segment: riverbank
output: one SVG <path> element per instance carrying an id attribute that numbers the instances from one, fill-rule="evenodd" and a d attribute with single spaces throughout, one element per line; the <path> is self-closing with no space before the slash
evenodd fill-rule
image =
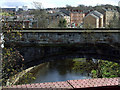
<path id="1" fill-rule="evenodd" d="M 33 75 L 35 71 L 39 69 L 45 65 L 45 63 L 42 64 L 28 68 L 29 69 L 24 70 L 21 72 L 17 74 L 9 79 L 6 86 L 14 85 L 18 83 L 23 79 L 24 79 L 24 76 L 29 73 L 33 73 Z M 28 77 L 29 77 L 29 76 L 28 75 Z"/>

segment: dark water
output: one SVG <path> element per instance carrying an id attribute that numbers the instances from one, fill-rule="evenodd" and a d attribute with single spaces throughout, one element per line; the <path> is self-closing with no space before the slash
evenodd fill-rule
<path id="1" fill-rule="evenodd" d="M 55 47 L 48 46 L 50 47 L 23 47 L 19 48 L 20 50 L 20 52 L 23 56 L 25 60 L 25 64 L 26 68 L 32 67 L 36 65 L 43 64 L 45 65 L 39 67 L 30 73 L 33 75 L 23 78 L 20 82 L 21 84 L 28 83 L 34 83 L 53 82 L 70 80 L 82 79 L 95 78 L 105 78 L 120 77 L 120 58 L 118 53 L 113 54 L 115 53 L 112 52 L 116 50 L 116 47 L 115 49 L 105 45 L 106 46 L 98 45 L 97 46 L 91 45 L 84 45 L 80 47 L 77 46 Z M 31 79 L 35 77 L 35 80 L 31 80 Z"/>
<path id="2" fill-rule="evenodd" d="M 105 77 L 103 78 L 115 77 L 119 77 L 120 73 L 120 68 L 119 64 L 109 61 L 105 60 L 90 59 L 82 58 L 75 58 L 75 59 L 59 60 L 57 60 L 45 63 L 45 65 L 44 66 L 39 68 L 36 73 L 35 77 L 36 79 L 31 83 L 35 83 L 50 82 L 63 81 L 70 80 L 81 79 L 96 78 L 100 78 L 98 77 L 102 78 Z"/>
<path id="3" fill-rule="evenodd" d="M 53 61 L 46 63 L 46 65 L 44 67 L 40 68 L 38 72 L 36 72 L 36 79 L 32 82 L 34 83 L 49 82 L 63 81 L 70 80 L 81 79 L 92 78 L 86 74 L 88 73 L 83 73 L 77 72 L 73 70 L 72 71 L 73 66 L 73 62 L 74 64 L 73 60 L 55 60 L 57 61 Z"/>

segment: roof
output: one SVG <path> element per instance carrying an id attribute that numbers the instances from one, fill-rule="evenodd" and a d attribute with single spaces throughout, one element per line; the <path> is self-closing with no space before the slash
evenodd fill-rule
<path id="1" fill-rule="evenodd" d="M 96 18 L 97 19 L 98 19 L 100 18 L 92 13 L 89 13 L 85 18 L 89 16 L 90 15 Z"/>
<path id="2" fill-rule="evenodd" d="M 95 11 L 90 12 L 99 17 L 103 16 L 104 15 L 99 12 L 95 10 Z"/>
<path id="3" fill-rule="evenodd" d="M 91 79 L 86 79 L 74 80 L 70 80 L 57 82 L 53 82 L 39 83 L 28 84 L 24 85 L 26 84 L 22 85 L 16 85 L 4 87 L 2 88 L 7 88 L 7 90 L 9 90 L 10 88 L 10 90 L 18 88 L 16 89 L 20 88 L 18 89 L 25 88 L 26 88 L 26 90 L 29 88 L 40 88 L 38 89 L 43 88 L 41 89 L 48 88 L 52 88 L 50 89 L 55 88 L 62 88 L 71 89 L 84 88 L 103 87 L 104 87 L 119 86 L 120 82 L 119 81 L 120 78 L 95 78 Z"/>
<path id="4" fill-rule="evenodd" d="M 62 9 L 59 11 L 65 14 L 65 15 L 70 16 L 70 11 L 63 9 Z"/>
<path id="5" fill-rule="evenodd" d="M 61 14 L 59 13 L 51 13 L 48 15 L 53 16 L 61 16 Z"/>
<path id="6" fill-rule="evenodd" d="M 86 17 L 90 15 L 96 18 L 97 19 L 103 17 L 103 16 L 104 15 L 99 12 L 95 10 L 96 11 L 93 11 L 89 13 L 88 13 Z"/>
<path id="7" fill-rule="evenodd" d="M 15 11 L 15 8 L 2 8 L 2 10 L 14 11 Z"/>
<path id="8" fill-rule="evenodd" d="M 106 11 L 104 12 L 108 11 L 113 12 L 119 12 L 117 10 L 109 8 L 105 9 L 107 8 L 102 8 L 102 10 Z"/>
<path id="9" fill-rule="evenodd" d="M 97 19 L 99 19 L 99 17 L 93 14 L 89 14 L 92 16 L 96 18 Z"/>

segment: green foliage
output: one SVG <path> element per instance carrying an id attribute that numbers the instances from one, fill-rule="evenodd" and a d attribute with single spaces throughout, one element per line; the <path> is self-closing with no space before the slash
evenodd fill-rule
<path id="1" fill-rule="evenodd" d="M 85 60 L 84 58 L 82 62 L 82 59 L 80 60 L 76 61 L 78 60 L 73 60 L 74 62 L 73 70 L 77 71 L 75 72 L 85 73 L 87 72 L 89 75 L 91 71 L 97 67 L 93 65 L 95 64 L 91 61 L 93 60 Z M 88 68 L 88 66 L 89 66 L 89 67 Z"/>
<path id="2" fill-rule="evenodd" d="M 0 78 L 0 81 L 2 81 L 2 84 L 4 86 L 8 84 L 9 83 L 10 85 L 13 84 L 13 83 L 15 79 L 15 77 L 13 80 L 14 75 L 15 76 L 24 69 L 24 65 L 23 63 L 24 59 L 23 57 L 16 48 L 15 42 L 21 40 L 19 39 L 23 36 L 22 35 L 18 30 L 17 33 L 12 32 L 15 30 L 16 31 L 14 27 L 13 28 L 8 26 L 7 23 L 5 28 L 3 25 L 4 31 L 5 32 L 4 35 L 5 38 L 4 39 L 5 43 L 9 42 L 11 43 L 9 43 L 10 47 L 6 47 L 6 46 L 5 44 L 5 48 L 2 49 L 2 80 Z M 26 76 L 29 77 L 29 74 Z"/>
<path id="3" fill-rule="evenodd" d="M 83 61 L 82 61 L 78 59 L 78 62 L 77 59 L 72 61 L 74 61 L 73 71 L 74 70 L 77 72 L 83 73 L 87 72 L 88 74 L 89 75 L 93 78 L 109 78 L 116 77 L 120 77 L 120 65 L 117 63 L 109 61 L 103 60 L 98 60 L 95 62 L 94 62 L 91 60 L 86 60 L 86 62 L 83 58 Z"/>
<path id="4" fill-rule="evenodd" d="M 59 22 L 58 26 L 62 28 L 62 27 L 66 27 L 67 23 L 68 22 L 64 19 L 60 19 Z"/>
<path id="5" fill-rule="evenodd" d="M 119 17 L 118 19 L 116 15 L 115 14 L 112 20 L 111 20 L 108 27 L 113 28 L 120 28 L 120 22 Z"/>
<path id="6" fill-rule="evenodd" d="M 6 44 L 5 47 L 5 48 L 2 49 L 2 85 L 6 85 L 9 78 L 9 81 L 11 77 L 15 75 L 19 72 L 23 70 L 24 65 L 23 64 L 24 59 L 23 57 L 15 47 L 15 42 L 19 40 L 21 36 L 21 33 L 20 32 L 14 33 L 12 32 L 16 29 L 9 27 L 9 25 L 4 23 L 3 23 L 3 27 L 1 27 L 5 30 L 2 32 L 5 32 L 4 35 L 5 38 L 4 39 L 5 43 L 9 42 L 10 41 L 14 41 L 10 43 L 10 47 L 6 47 Z M 5 27 L 4 25 L 5 24 Z"/>
<path id="7" fill-rule="evenodd" d="M 92 70 L 91 73 L 93 78 L 97 78 L 97 71 L 96 70 Z"/>
<path id="8" fill-rule="evenodd" d="M 13 16 L 11 14 L 6 12 L 2 12 L 1 14 L 0 12 L 0 15 L 7 16 Z"/>
<path id="9" fill-rule="evenodd" d="M 3 55 L 2 62 L 2 69 L 3 73 L 2 71 L 2 76 L 3 80 L 2 78 L 2 84 L 5 85 L 6 85 L 7 80 L 11 78 L 10 77 L 14 76 L 16 74 L 21 71 L 22 71 L 23 67 L 22 61 L 24 60 L 21 54 L 14 48 L 3 48 L 3 53 L 2 57 Z"/>
<path id="10" fill-rule="evenodd" d="M 27 72 L 29 73 L 27 73 L 22 77 L 20 77 L 20 79 L 16 84 L 16 85 L 21 84 L 28 84 L 32 82 L 32 81 L 36 79 L 33 75 L 34 74 Z"/>
<path id="11" fill-rule="evenodd" d="M 115 77 L 119 77 L 120 75 L 120 65 L 117 63 L 115 63 L 107 61 L 101 61 L 102 65 L 101 63 L 101 69 L 102 77 L 104 78 L 109 77 L 110 78 Z"/>

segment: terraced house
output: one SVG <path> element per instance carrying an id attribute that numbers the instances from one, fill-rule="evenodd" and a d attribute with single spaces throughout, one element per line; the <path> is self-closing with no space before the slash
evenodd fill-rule
<path id="1" fill-rule="evenodd" d="M 95 11 L 90 12 L 88 15 L 85 16 L 84 21 L 84 27 L 87 28 L 102 28 L 103 26 L 103 14 L 99 13 L 101 12 Z"/>
<path id="2" fill-rule="evenodd" d="M 104 27 L 108 27 L 110 25 L 111 19 L 112 21 L 114 17 L 118 19 L 119 19 L 120 15 L 119 12 L 113 9 L 108 8 L 106 9 L 104 8 L 98 12 L 102 13 L 104 15 L 103 19 Z"/>
<path id="3" fill-rule="evenodd" d="M 84 13 L 80 11 L 76 10 L 77 11 L 72 11 L 70 14 L 70 21 L 71 25 L 74 24 L 75 24 L 76 27 L 81 25 L 83 22 L 83 18 L 85 17 L 85 13 Z"/>

